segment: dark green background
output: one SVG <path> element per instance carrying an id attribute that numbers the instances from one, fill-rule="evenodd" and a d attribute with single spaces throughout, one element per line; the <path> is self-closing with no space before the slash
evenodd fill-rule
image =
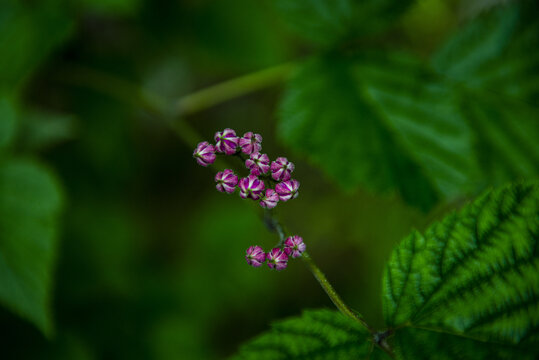
<path id="1" fill-rule="evenodd" d="M 63 188 L 65 203 L 61 218 L 54 273 L 53 302 L 54 335 L 47 340 L 35 326 L 2 308 L 0 312 L 0 358 L 26 359 L 220 359 L 234 353 L 240 344 L 266 329 L 272 320 L 298 314 L 304 309 L 333 306 L 301 261 L 292 261 L 283 273 L 248 267 L 243 254 L 250 245 L 272 246 L 277 239 L 261 224 L 261 209 L 234 195 L 227 196 L 214 190 L 214 169 L 198 167 L 192 156 L 193 148 L 174 133 L 162 117 L 145 110 L 137 92 L 141 89 L 171 102 L 194 91 L 241 75 L 325 52 L 326 40 L 320 45 L 295 30 L 273 1 L 230 0 L 226 1 L 75 0 L 11 1 L 0 4 L 0 90 L 15 101 L 19 116 L 15 140 L 7 153 L 39 159 L 55 172 Z M 310 253 L 348 304 L 375 327 L 383 327 L 380 296 L 382 269 L 393 247 L 413 228 L 421 229 L 467 199 L 468 192 L 426 210 L 407 204 L 395 190 L 378 193 L 361 186 L 343 191 L 301 151 L 295 152 L 283 143 L 276 127 L 283 85 L 279 84 L 190 115 L 184 119 L 203 139 L 212 140 L 214 132 L 229 126 L 241 134 L 251 130 L 263 135 L 263 149 L 270 157 L 285 156 L 296 164 L 295 178 L 301 182 L 300 197 L 276 208 L 291 233 L 302 235 Z M 421 0 L 398 17 L 388 13 L 364 25 L 358 32 L 390 27 L 384 36 L 349 45 L 409 51 L 425 60 L 447 36 L 470 16 L 457 1 Z M 327 142 L 339 141 L 327 133 Z"/>

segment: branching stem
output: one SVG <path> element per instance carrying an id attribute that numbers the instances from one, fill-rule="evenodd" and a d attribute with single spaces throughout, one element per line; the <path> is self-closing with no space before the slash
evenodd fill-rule
<path id="1" fill-rule="evenodd" d="M 358 322 L 368 330 L 372 334 L 374 334 L 374 330 L 369 326 L 361 316 L 348 307 L 335 290 L 324 274 L 316 264 L 309 254 L 304 251 L 301 257 L 308 268 L 324 290 L 328 296 L 341 313 L 350 318 Z M 271 224 L 270 229 L 278 233 L 280 238 L 279 246 L 281 246 L 286 238 L 286 234 L 282 225 L 272 214 L 271 210 L 267 210 L 265 213 L 265 220 L 266 224 Z"/>
<path id="2" fill-rule="evenodd" d="M 172 105 L 156 94 L 149 93 L 140 86 L 99 71 L 78 66 L 69 68 L 64 75 L 64 80 L 94 89 L 132 106 L 141 108 L 159 117 L 172 128 L 182 141 L 190 148 L 194 148 L 197 142 L 201 141 L 200 135 L 184 120 L 183 116 L 198 112 L 226 101 L 281 82 L 287 78 L 295 66 L 292 62 L 284 64 L 233 79 L 190 94 L 181 98 Z M 368 330 L 374 343 L 392 357 L 392 352 L 386 341 L 387 337 L 391 335 L 389 331 L 381 332 L 375 332 L 358 313 L 354 311 L 344 302 L 323 273 L 308 253 L 304 252 L 301 258 L 331 300 L 341 313 L 359 323 Z M 271 211 L 264 211 L 264 221 L 267 227 L 279 235 L 279 242 L 277 246 L 282 246 L 286 238 L 286 232 L 283 226 L 273 215 Z M 240 160 L 245 161 L 241 153 L 237 155 Z"/>

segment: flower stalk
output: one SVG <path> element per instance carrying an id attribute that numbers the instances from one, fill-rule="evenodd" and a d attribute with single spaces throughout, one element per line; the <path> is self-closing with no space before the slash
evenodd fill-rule
<path id="1" fill-rule="evenodd" d="M 199 91 L 183 97 L 170 107 L 165 100 L 154 94 L 146 92 L 143 88 L 135 84 L 95 70 L 81 67 L 72 67 L 64 79 L 75 83 L 82 84 L 100 91 L 127 104 L 144 109 L 159 117 L 172 128 L 184 143 L 190 147 L 200 142 L 201 137 L 183 118 L 183 116 L 195 113 L 232 99 L 281 82 L 288 77 L 295 67 L 294 63 L 288 63 L 233 79 Z M 359 323 L 371 333 L 373 342 L 391 357 L 395 357 L 386 340 L 392 334 L 390 330 L 382 332 L 375 332 L 358 313 L 354 312 L 341 298 L 326 277 L 307 252 L 302 251 L 301 258 L 333 303 L 341 313 Z M 279 159 L 274 165 L 273 172 L 266 174 L 261 170 L 259 176 L 274 185 L 280 180 L 284 180 L 293 169 L 283 160 Z M 264 222 L 270 230 L 277 233 L 279 237 L 278 247 L 282 247 L 287 239 L 285 230 L 280 222 L 275 218 L 267 207 L 264 212 Z M 203 166 L 215 166 L 211 153 L 210 148 L 201 148 L 196 159 Z M 248 249 L 248 257 L 253 266 L 260 266 L 263 261 L 262 257 L 263 249 L 254 246 Z M 223 191 L 228 192 L 232 189 L 233 184 L 232 174 L 223 174 L 216 185 L 221 186 Z M 257 146 L 252 137 L 247 136 L 242 148 L 251 150 L 246 152 L 256 153 Z M 282 190 L 284 196 L 291 195 L 295 198 L 297 189 L 291 184 Z M 241 151 L 234 154 L 244 162 L 252 158 L 244 156 Z M 224 142 L 228 141 L 227 136 L 223 136 L 220 140 Z M 257 156 L 255 165 L 260 165 L 260 160 Z M 227 146 L 223 143 L 223 153 Z M 221 155 L 217 151 L 214 155 Z M 280 173 L 278 168 L 283 169 Z"/>

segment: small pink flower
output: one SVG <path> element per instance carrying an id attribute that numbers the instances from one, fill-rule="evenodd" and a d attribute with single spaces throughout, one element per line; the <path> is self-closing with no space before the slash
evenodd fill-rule
<path id="1" fill-rule="evenodd" d="M 279 200 L 279 195 L 272 189 L 266 189 L 266 190 L 265 194 L 261 197 L 260 205 L 264 208 L 270 209 L 274 208 L 277 204 Z"/>
<path id="2" fill-rule="evenodd" d="M 222 172 L 218 172 L 215 177 L 215 180 L 217 183 L 216 187 L 218 191 L 223 192 L 230 193 L 234 192 L 235 188 L 238 183 L 238 176 L 234 174 L 232 170 L 226 169 Z"/>
<path id="3" fill-rule="evenodd" d="M 305 251 L 306 247 L 305 243 L 304 243 L 302 238 L 300 236 L 294 235 L 295 236 L 288 237 L 285 242 L 284 245 L 284 252 L 288 255 L 293 257 L 291 258 L 296 258 L 301 256 L 301 254 Z"/>
<path id="4" fill-rule="evenodd" d="M 259 267 L 264 263 L 266 259 L 266 255 L 263 250 L 260 246 L 252 246 L 247 249 L 245 258 L 246 258 L 248 264 L 254 267 Z"/>
<path id="5" fill-rule="evenodd" d="M 232 155 L 236 153 L 238 145 L 239 139 L 236 135 L 235 131 L 231 129 L 227 128 L 221 132 L 216 132 L 214 139 L 215 139 L 216 143 L 215 147 L 217 152 L 223 152 L 227 155 Z"/>
<path id="6" fill-rule="evenodd" d="M 245 164 L 248 169 L 250 169 L 251 174 L 258 176 L 258 175 L 267 173 L 270 167 L 270 163 L 269 158 L 266 154 L 262 154 L 257 152 L 250 155 L 250 158 L 246 160 Z"/>
<path id="7" fill-rule="evenodd" d="M 267 252 L 266 258 L 268 261 L 268 266 L 273 269 L 280 270 L 286 269 L 288 260 L 288 255 L 282 250 L 278 248 L 273 248 L 268 254 Z"/>
<path id="8" fill-rule="evenodd" d="M 240 189 L 240 196 L 245 199 L 249 197 L 255 200 L 259 199 L 265 187 L 264 182 L 256 177 L 256 176 L 251 174 L 247 177 L 240 180 L 238 185 Z"/>
<path id="9" fill-rule="evenodd" d="M 239 145 L 241 148 L 242 152 L 248 155 L 258 152 L 261 150 L 261 145 L 262 139 L 261 135 L 257 134 L 255 134 L 252 132 L 246 132 L 243 137 L 239 139 Z"/>
<path id="10" fill-rule="evenodd" d="M 290 180 L 281 182 L 276 185 L 275 189 L 279 196 L 280 200 L 281 201 L 288 201 L 288 200 L 296 198 L 298 195 L 298 190 L 300 185 L 298 181 L 294 179 Z"/>
<path id="11" fill-rule="evenodd" d="M 271 170 L 273 179 L 277 181 L 286 181 L 290 179 L 293 171 L 295 167 L 293 163 L 288 161 L 287 158 L 280 157 L 271 163 Z"/>
<path id="12" fill-rule="evenodd" d="M 206 167 L 214 162 L 216 157 L 215 150 L 214 146 L 209 144 L 209 143 L 205 141 L 200 143 L 199 143 L 193 153 L 193 158 L 194 156 L 199 164 Z"/>

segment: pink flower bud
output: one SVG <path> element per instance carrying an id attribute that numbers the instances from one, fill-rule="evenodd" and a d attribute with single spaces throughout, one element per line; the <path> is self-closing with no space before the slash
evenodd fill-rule
<path id="1" fill-rule="evenodd" d="M 231 129 L 227 128 L 221 132 L 216 132 L 214 139 L 215 139 L 216 143 L 215 147 L 217 152 L 223 152 L 227 155 L 232 155 L 236 153 L 238 145 L 239 139 L 236 135 L 235 131 Z"/>
<path id="2" fill-rule="evenodd" d="M 282 250 L 278 248 L 273 248 L 266 256 L 266 258 L 268 262 L 268 266 L 273 269 L 280 270 L 286 269 L 288 260 L 288 255 Z"/>
<path id="3" fill-rule="evenodd" d="M 274 208 L 277 204 L 279 200 L 279 195 L 272 189 L 266 189 L 265 193 L 261 198 L 260 205 L 264 208 L 270 209 Z"/>
<path id="4" fill-rule="evenodd" d="M 305 251 L 306 247 L 305 243 L 304 243 L 302 238 L 300 236 L 294 235 L 295 236 L 288 237 L 285 242 L 284 245 L 284 252 L 288 255 L 293 257 L 291 258 L 296 258 L 301 256 L 301 254 Z"/>
<path id="5" fill-rule="evenodd" d="M 298 181 L 294 179 L 291 180 L 285 181 L 284 181 L 276 185 L 275 189 L 279 196 L 281 202 L 282 201 L 288 201 L 288 200 L 296 198 L 298 195 L 298 190 L 300 185 Z"/>
<path id="6" fill-rule="evenodd" d="M 257 152 L 250 155 L 250 158 L 246 160 L 245 164 L 248 169 L 250 169 L 251 174 L 258 176 L 258 175 L 267 173 L 270 167 L 269 162 L 270 164 L 269 158 L 266 154 L 262 154 Z"/>
<path id="7" fill-rule="evenodd" d="M 214 162 L 216 157 L 215 150 L 214 146 L 209 144 L 209 143 L 205 141 L 200 143 L 199 143 L 193 153 L 193 158 L 194 156 L 199 164 L 206 167 Z"/>
<path id="8" fill-rule="evenodd" d="M 293 163 L 288 161 L 287 158 L 280 157 L 271 163 L 271 171 L 273 179 L 277 181 L 286 181 L 290 179 L 293 171 L 295 167 Z"/>
<path id="9" fill-rule="evenodd" d="M 261 150 L 261 145 L 262 139 L 261 135 L 257 134 L 255 134 L 252 132 L 246 132 L 243 137 L 239 139 L 239 145 L 241 148 L 242 152 L 248 155 L 258 152 Z"/>
<path id="10" fill-rule="evenodd" d="M 240 189 L 240 196 L 245 199 L 249 197 L 255 200 L 259 199 L 265 187 L 264 182 L 254 175 L 251 174 L 247 177 L 240 180 L 238 185 Z"/>
<path id="11" fill-rule="evenodd" d="M 246 258 L 248 264 L 254 267 L 259 267 L 264 263 L 266 259 L 266 255 L 263 250 L 260 246 L 252 246 L 247 249 L 245 258 Z"/>
<path id="12" fill-rule="evenodd" d="M 216 187 L 218 191 L 223 192 L 230 193 L 234 192 L 235 188 L 238 183 L 238 176 L 234 174 L 232 170 L 226 169 L 222 172 L 218 172 L 215 177 L 215 180 L 217 183 Z"/>

